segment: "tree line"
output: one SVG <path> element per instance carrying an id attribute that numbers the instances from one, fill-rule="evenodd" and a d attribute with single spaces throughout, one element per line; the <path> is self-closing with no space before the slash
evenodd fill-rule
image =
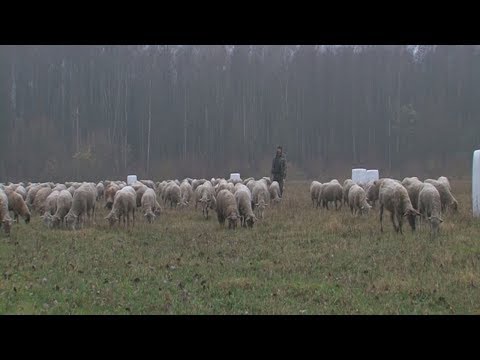
<path id="1" fill-rule="evenodd" d="M 469 176 L 472 151 L 478 148 L 480 140 L 480 49 L 476 46 L 265 46 L 168 46 L 38 46 L 0 46 L 0 181 L 94 179 L 124 177 L 130 172 L 144 178 L 227 176 L 232 172 L 256 176 L 268 175 L 276 145 L 282 145 L 287 155 L 290 178 L 348 176 L 352 167 L 378 168 L 382 175 Z"/>

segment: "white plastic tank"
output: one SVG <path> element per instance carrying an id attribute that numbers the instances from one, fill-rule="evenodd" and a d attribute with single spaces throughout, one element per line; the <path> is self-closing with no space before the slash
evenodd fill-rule
<path id="1" fill-rule="evenodd" d="M 136 182 L 137 180 L 137 176 L 135 175 L 128 175 L 127 178 L 127 185 L 130 185 Z"/>
<path id="2" fill-rule="evenodd" d="M 367 171 L 366 169 L 358 168 L 356 169 L 352 169 L 352 175 L 351 179 L 356 183 L 360 185 L 366 184 L 367 180 Z"/>
<path id="3" fill-rule="evenodd" d="M 372 170 L 367 170 L 366 175 L 366 182 L 369 183 L 374 181 L 379 180 L 379 171 L 376 169 L 370 169 Z"/>
<path id="4" fill-rule="evenodd" d="M 480 150 L 476 150 L 473 155 L 472 178 L 472 201 L 473 217 L 480 217 Z"/>
<path id="5" fill-rule="evenodd" d="M 232 180 L 236 180 L 240 181 L 241 177 L 240 179 L 240 173 L 231 173 L 230 175 L 230 179 Z"/>

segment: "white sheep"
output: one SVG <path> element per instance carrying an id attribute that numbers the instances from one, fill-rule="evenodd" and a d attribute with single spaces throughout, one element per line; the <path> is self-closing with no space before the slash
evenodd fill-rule
<path id="1" fill-rule="evenodd" d="M 119 190 L 115 195 L 114 200 L 111 211 L 105 218 L 109 223 L 111 227 L 118 221 L 119 224 L 123 217 L 124 226 L 130 227 L 130 213 L 132 213 L 133 222 L 133 226 L 135 226 L 136 193 L 132 186 L 126 186 Z M 125 220 L 128 222 L 125 224 Z"/>
<path id="2" fill-rule="evenodd" d="M 238 221 L 239 215 L 235 198 L 233 194 L 228 190 L 226 189 L 219 192 L 216 199 L 217 205 L 216 209 L 218 221 L 222 226 L 225 222 L 225 220 L 228 220 L 228 225 L 229 229 L 235 229 Z"/>
<path id="3" fill-rule="evenodd" d="M 164 200 L 165 204 L 170 201 L 170 206 L 172 209 L 175 205 L 175 208 L 179 204 L 181 199 L 180 194 L 180 186 L 175 182 L 171 182 L 166 186 L 165 191 L 165 195 Z"/>
<path id="4" fill-rule="evenodd" d="M 238 211 L 240 218 L 241 226 L 246 227 L 252 228 L 257 219 L 253 212 L 251 204 L 252 200 L 250 192 L 246 186 L 238 182 L 235 186 L 236 190 L 234 195 L 237 205 Z"/>
<path id="5" fill-rule="evenodd" d="M 366 194 L 364 189 L 360 185 L 354 184 L 348 189 L 348 204 L 350 208 L 353 215 L 356 216 L 360 213 L 363 214 L 367 214 L 371 208 L 366 199 Z"/>
<path id="6" fill-rule="evenodd" d="M 383 213 L 384 209 L 388 210 L 391 215 L 391 220 L 396 232 L 403 234 L 402 230 L 403 218 L 407 217 L 409 223 L 413 233 L 415 230 L 415 218 L 421 214 L 413 208 L 407 191 L 402 184 L 392 179 L 384 179 L 380 182 L 376 180 L 373 184 L 380 183 L 379 188 L 380 219 L 381 229 L 383 233 Z M 396 218 L 398 226 L 394 223 Z"/>
<path id="7" fill-rule="evenodd" d="M 90 222 L 95 219 L 96 188 L 88 184 L 85 184 L 76 189 L 72 200 L 72 205 L 69 211 L 65 217 L 65 223 L 68 228 L 75 230 L 81 223 L 82 227 L 85 223 L 85 216 L 86 214 Z"/>
<path id="8" fill-rule="evenodd" d="M 264 215 L 265 208 L 269 205 L 270 196 L 267 183 L 264 178 L 260 180 L 255 182 L 252 193 L 252 209 L 255 211 L 258 218 L 263 219 Z"/>
<path id="9" fill-rule="evenodd" d="M 181 207 L 185 207 L 189 206 L 189 204 L 193 196 L 193 191 L 192 187 L 189 182 L 184 180 L 181 184 L 180 187 L 180 198 L 181 196 L 180 205 Z"/>
<path id="10" fill-rule="evenodd" d="M 343 188 L 338 181 L 335 179 L 327 183 L 322 184 L 322 189 L 320 195 L 320 200 L 323 204 L 324 207 L 328 210 L 328 206 L 329 202 L 334 202 L 336 210 L 341 209 L 342 205 L 343 195 Z M 340 205 L 338 208 L 337 201 Z"/>
<path id="11" fill-rule="evenodd" d="M 20 215 L 23 218 L 26 224 L 30 223 L 31 214 L 27 206 L 25 201 L 21 195 L 16 191 L 8 190 L 8 188 L 5 192 L 7 196 L 8 200 L 8 210 L 14 212 L 14 221 L 17 222 Z"/>
<path id="12" fill-rule="evenodd" d="M 441 217 L 441 200 L 439 191 L 435 187 L 435 186 L 429 183 L 425 183 L 421 190 L 418 197 L 418 209 L 423 219 L 426 219 L 430 224 L 432 233 L 434 234 L 438 233 L 440 225 L 443 221 Z"/>
<path id="13" fill-rule="evenodd" d="M 3 190 L 0 190 L 0 226 L 3 226 L 5 234 L 8 236 L 10 235 L 11 227 L 13 222 L 9 215 L 8 204 L 8 198 L 6 194 Z"/>
<path id="14" fill-rule="evenodd" d="M 72 206 L 73 200 L 71 193 L 67 190 L 61 190 L 57 198 L 56 205 L 56 213 L 52 216 L 47 215 L 48 226 L 51 228 L 60 227 L 61 224 L 64 223 L 64 219 L 70 210 Z"/>
<path id="15" fill-rule="evenodd" d="M 348 195 L 350 188 L 356 183 L 351 179 L 347 179 L 344 181 L 343 188 L 343 204 L 347 204 L 349 203 L 349 199 Z"/>
<path id="16" fill-rule="evenodd" d="M 273 181 L 269 187 L 270 199 L 271 200 L 273 204 L 278 204 L 280 201 L 281 203 L 280 191 L 280 187 L 278 182 L 277 181 Z"/>
<path id="17" fill-rule="evenodd" d="M 457 201 L 451 192 L 448 188 L 447 183 L 432 179 L 427 179 L 424 183 L 429 183 L 433 185 L 438 191 L 440 195 L 442 212 L 446 211 L 448 207 L 454 211 L 458 211 L 458 203 Z"/>
<path id="18" fill-rule="evenodd" d="M 406 189 L 410 198 L 412 205 L 414 209 L 418 210 L 418 196 L 424 185 L 425 184 L 416 177 L 407 177 L 402 180 L 402 184 Z"/>
<path id="19" fill-rule="evenodd" d="M 155 205 L 157 204 L 156 199 L 156 195 L 154 190 L 150 188 L 148 188 L 143 194 L 143 195 L 141 199 L 141 205 L 144 216 L 149 223 L 151 223 L 155 220 L 156 216 L 155 214 L 157 206 Z"/>

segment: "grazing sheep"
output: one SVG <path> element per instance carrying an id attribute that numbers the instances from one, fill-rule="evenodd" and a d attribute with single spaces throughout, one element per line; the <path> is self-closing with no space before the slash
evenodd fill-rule
<path id="1" fill-rule="evenodd" d="M 320 194 L 320 201 L 323 202 L 323 206 L 328 210 L 328 206 L 329 202 L 334 202 L 336 210 L 341 209 L 342 205 L 343 193 L 343 189 L 338 180 L 333 180 L 328 183 L 323 184 L 322 190 Z M 337 202 L 341 205 L 338 207 Z"/>
<path id="2" fill-rule="evenodd" d="M 78 225 L 82 224 L 82 227 L 85 223 L 85 213 L 90 221 L 91 221 L 92 214 L 95 221 L 95 218 L 96 189 L 89 184 L 85 184 L 76 189 L 72 201 L 72 205 L 69 211 L 65 217 L 65 223 L 68 228 L 75 230 Z"/>
<path id="3" fill-rule="evenodd" d="M 104 218 L 109 222 L 110 226 L 112 226 L 118 221 L 119 225 L 122 218 L 123 219 L 124 226 L 130 227 L 130 213 L 132 213 L 133 221 L 133 226 L 135 226 L 136 193 L 132 186 L 126 186 L 115 194 L 114 201 L 111 212 Z M 125 225 L 125 220 L 127 221 Z"/>
<path id="4" fill-rule="evenodd" d="M 155 183 L 151 180 L 140 180 L 141 183 L 154 190 L 155 190 Z"/>
<path id="5" fill-rule="evenodd" d="M 279 184 L 277 181 L 273 181 L 269 187 L 270 199 L 271 200 L 273 204 L 278 204 L 280 201 L 281 203 L 280 190 Z"/>
<path id="6" fill-rule="evenodd" d="M 435 186 L 429 183 L 424 183 L 424 185 L 418 196 L 418 209 L 423 219 L 426 219 L 430 224 L 432 233 L 437 234 L 439 230 L 439 226 L 443 221 L 441 217 L 441 200 L 439 191 L 435 187 Z"/>
<path id="7" fill-rule="evenodd" d="M 406 189 L 407 191 L 413 207 L 414 207 L 414 209 L 418 210 L 418 196 L 424 185 L 425 184 L 416 177 L 407 178 L 409 177 L 403 179 L 402 184 Z"/>
<path id="8" fill-rule="evenodd" d="M 349 203 L 349 199 L 348 195 L 350 188 L 356 183 L 351 179 L 347 179 L 344 181 L 343 188 L 343 204 L 347 204 Z"/>
<path id="9" fill-rule="evenodd" d="M 15 192 L 21 195 L 24 201 L 25 200 L 26 200 L 27 193 L 26 189 L 22 186 L 18 186 L 15 190 Z"/>
<path id="10" fill-rule="evenodd" d="M 57 190 L 55 190 L 50 193 L 50 195 L 46 198 L 45 203 L 45 209 L 44 213 L 48 213 L 48 214 L 52 215 L 56 213 L 57 200 L 60 192 Z"/>
<path id="11" fill-rule="evenodd" d="M 164 200 L 164 190 L 168 184 L 167 181 L 162 181 L 162 182 L 157 184 L 156 194 L 159 199 Z"/>
<path id="12" fill-rule="evenodd" d="M 33 210 L 38 213 L 42 215 L 45 211 L 46 205 L 46 200 L 48 196 L 52 193 L 52 189 L 49 187 L 42 187 L 37 191 L 33 204 Z"/>
<path id="13" fill-rule="evenodd" d="M 15 191 L 5 191 L 8 201 L 8 210 L 14 212 L 14 219 L 18 224 L 18 217 L 21 216 L 24 220 L 27 225 L 30 222 L 31 214 L 23 198 L 19 193 Z"/>
<path id="14" fill-rule="evenodd" d="M 396 232 L 402 233 L 403 218 L 407 217 L 409 223 L 413 233 L 415 230 L 415 217 L 421 215 L 413 207 L 405 187 L 398 182 L 391 179 L 385 179 L 380 183 L 379 190 L 380 216 L 381 232 L 383 232 L 383 214 L 384 208 L 390 212 L 392 223 Z M 398 226 L 394 223 L 397 218 Z M 375 181 L 374 184 L 376 183 L 379 181 Z"/>
<path id="15" fill-rule="evenodd" d="M 57 191 L 59 192 L 63 190 L 65 190 L 68 188 L 63 184 L 57 184 L 53 187 L 52 191 Z"/>
<path id="16" fill-rule="evenodd" d="M 245 184 L 250 191 L 251 192 L 253 192 L 253 187 L 254 187 L 256 183 L 257 182 L 253 179 L 249 181 Z"/>
<path id="17" fill-rule="evenodd" d="M 398 185 L 402 183 L 397 180 L 389 178 L 381 178 L 381 179 L 374 181 L 365 189 L 367 197 L 367 201 L 373 206 L 375 202 L 379 200 L 379 193 L 380 185 L 386 180 L 391 180 L 398 183 Z"/>
<path id="18" fill-rule="evenodd" d="M 427 179 L 424 183 L 429 183 L 433 185 L 438 191 L 440 195 L 442 212 L 446 211 L 448 207 L 449 208 L 455 211 L 459 210 L 458 209 L 458 202 L 448 188 L 445 182 L 441 182 L 437 180 L 431 179 Z"/>
<path id="19" fill-rule="evenodd" d="M 13 222 L 9 215 L 8 206 L 8 198 L 6 194 L 3 190 L 0 190 L 0 226 L 3 226 L 5 234 L 8 236 L 10 233 L 11 227 Z"/>
<path id="20" fill-rule="evenodd" d="M 237 205 L 234 195 L 229 191 L 225 189 L 220 191 L 217 196 L 217 207 L 216 207 L 218 222 L 219 220 L 220 225 L 224 225 L 226 219 L 228 221 L 228 229 L 235 229 L 238 221 L 239 216 L 238 212 Z"/>
<path id="21" fill-rule="evenodd" d="M 165 196 L 164 200 L 165 204 L 170 201 L 170 208 L 177 207 L 180 202 L 181 197 L 180 196 L 180 186 L 175 183 L 177 182 L 170 182 L 165 189 Z"/>
<path id="22" fill-rule="evenodd" d="M 181 199 L 180 204 L 181 207 L 187 207 L 189 204 L 193 196 L 193 191 L 192 187 L 188 181 L 183 181 L 180 186 L 180 195 Z"/>
<path id="23" fill-rule="evenodd" d="M 143 195 L 141 199 L 141 205 L 144 216 L 150 224 L 154 221 L 156 217 L 155 213 L 156 207 L 156 195 L 154 190 L 150 188 L 146 188 L 148 189 L 143 193 Z"/>
<path id="24" fill-rule="evenodd" d="M 207 181 L 206 179 L 202 179 L 198 180 L 196 179 L 192 181 L 192 190 L 194 190 L 195 191 L 197 187 L 203 184 Z"/>
<path id="25" fill-rule="evenodd" d="M 252 228 L 257 219 L 253 212 L 251 204 L 251 196 L 250 192 L 246 186 L 240 183 L 235 184 L 236 190 L 234 195 L 237 205 L 238 212 L 240 217 L 240 222 L 242 227 L 247 227 Z M 241 184 L 244 187 L 236 187 Z"/>
<path id="26" fill-rule="evenodd" d="M 354 184 L 348 189 L 348 203 L 352 213 L 356 217 L 360 211 L 361 214 L 367 214 L 372 207 L 367 203 L 365 190 L 361 186 Z"/>
<path id="27" fill-rule="evenodd" d="M 120 190 L 120 187 L 116 184 L 112 182 L 106 187 L 105 192 L 105 202 L 106 200 L 105 208 L 106 208 L 111 210 L 113 205 L 114 199 L 116 192 Z"/>
<path id="28" fill-rule="evenodd" d="M 208 218 L 209 209 L 216 210 L 216 205 L 215 190 L 212 184 L 208 181 L 203 184 L 197 187 L 195 191 L 195 209 L 197 208 L 197 204 L 201 202 L 202 209 L 202 213 L 205 219 L 209 219 Z"/>
<path id="29" fill-rule="evenodd" d="M 267 183 L 264 178 L 260 180 L 255 182 L 252 193 L 252 208 L 256 213 L 258 218 L 263 219 L 264 215 L 264 210 L 269 204 L 270 196 Z"/>
<path id="30" fill-rule="evenodd" d="M 246 185 L 247 185 L 248 182 L 254 180 L 254 178 L 252 177 L 250 177 L 248 178 L 244 180 L 243 179 L 243 184 Z"/>
<path id="31" fill-rule="evenodd" d="M 228 184 L 230 184 L 226 181 L 227 180 L 221 179 L 215 187 L 215 194 L 218 195 L 218 194 L 221 190 L 228 189 Z"/>
<path id="32" fill-rule="evenodd" d="M 39 184 L 35 184 L 37 185 L 32 185 L 27 189 L 27 193 L 26 202 L 27 206 L 32 210 L 33 209 L 33 205 L 37 192 L 43 187 Z"/>
<path id="33" fill-rule="evenodd" d="M 440 176 L 438 179 L 439 182 L 444 183 L 446 187 L 447 187 L 450 192 L 451 192 L 451 188 L 450 183 L 447 177 L 443 176 Z"/>
<path id="34" fill-rule="evenodd" d="M 47 225 L 51 228 L 60 227 L 60 223 L 64 223 L 64 219 L 70 210 L 72 206 L 73 200 L 71 193 L 67 190 L 61 190 L 57 198 L 56 206 L 56 210 L 55 214 L 51 217 L 47 212 L 46 217 Z"/>
<path id="35" fill-rule="evenodd" d="M 103 183 L 99 182 L 96 186 L 97 196 L 96 200 L 99 201 L 102 199 L 103 199 L 105 191 L 105 187 Z"/>
<path id="36" fill-rule="evenodd" d="M 150 188 L 145 185 L 141 184 L 141 186 L 138 186 L 136 187 L 132 185 L 132 187 L 136 192 L 136 205 L 137 207 L 141 207 L 141 200 L 146 190 Z"/>
<path id="37" fill-rule="evenodd" d="M 233 195 L 235 192 L 235 186 L 234 184 L 236 183 L 230 182 L 227 185 L 227 190 L 229 190 Z M 239 183 L 241 182 L 236 182 Z"/>

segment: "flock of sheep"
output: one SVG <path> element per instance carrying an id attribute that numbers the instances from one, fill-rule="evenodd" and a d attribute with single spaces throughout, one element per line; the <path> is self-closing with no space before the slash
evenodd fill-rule
<path id="1" fill-rule="evenodd" d="M 200 205 L 204 219 L 209 219 L 209 211 L 216 212 L 219 223 L 223 226 L 227 221 L 229 229 L 235 229 L 239 220 L 241 226 L 252 228 L 257 220 L 263 218 L 266 207 L 271 203 L 275 204 L 281 201 L 279 184 L 266 176 L 258 180 L 253 178 L 226 180 L 222 178 L 200 179 L 169 180 L 155 183 L 150 180 L 141 180 L 128 185 L 123 181 L 102 181 L 97 184 L 88 182 L 68 182 L 64 184 L 44 183 L 36 183 L 0 184 L 0 224 L 9 235 L 12 224 L 22 217 L 28 224 L 32 213 L 40 215 L 45 225 L 51 228 L 63 227 L 74 230 L 85 225 L 88 221 L 91 225 L 95 220 L 95 209 L 99 204 L 111 211 L 104 219 L 112 226 L 123 221 L 124 226 L 135 225 L 135 212 L 139 207 L 147 223 L 152 223 L 161 214 L 162 210 L 159 200 L 166 206 L 182 209 L 193 204 L 195 209 Z M 452 194 L 449 180 L 442 176 L 436 180 L 428 179 L 423 182 L 416 177 L 406 178 L 401 181 L 388 178 L 384 178 L 365 184 L 357 184 L 348 178 L 342 185 L 336 179 L 324 184 L 317 181 L 311 183 L 310 190 L 312 206 L 328 208 L 331 203 L 337 210 L 346 204 L 354 216 L 368 214 L 371 208 L 378 202 L 380 209 L 380 225 L 383 233 L 383 212 L 388 209 L 395 231 L 401 233 L 404 217 L 414 232 L 417 216 L 429 223 L 433 233 L 438 233 L 443 214 L 449 209 L 456 211 L 459 204 Z M 13 212 L 13 220 L 9 215 Z"/>
<path id="2" fill-rule="evenodd" d="M 165 206 L 180 208 L 188 207 L 193 203 L 196 210 L 200 204 L 203 216 L 208 220 L 209 210 L 216 211 L 219 223 L 223 226 L 227 220 L 229 228 L 235 229 L 239 220 L 243 227 L 252 228 L 258 218 L 263 218 L 265 209 L 270 202 L 277 203 L 281 201 L 279 184 L 267 177 L 257 180 L 250 178 L 245 180 L 214 178 L 210 180 L 185 178 L 182 182 L 171 180 L 154 183 L 150 180 L 141 180 L 128 185 L 123 181 L 102 181 L 97 184 L 89 182 L 68 182 L 64 184 L 44 183 L 36 183 L 0 184 L 0 227 L 3 226 L 5 233 L 9 235 L 13 223 L 21 217 L 28 224 L 32 215 L 38 213 L 46 226 L 53 228 L 63 227 L 73 230 L 86 225 L 87 221 L 92 225 L 95 221 L 95 209 L 99 204 L 111 211 L 104 219 L 112 226 L 123 223 L 127 227 L 135 225 L 135 211 L 140 208 L 146 222 L 151 223 L 161 214 L 162 208 L 157 200 L 161 199 Z M 13 219 L 9 215 L 13 212 Z"/>
<path id="3" fill-rule="evenodd" d="M 383 210 L 389 210 L 392 223 L 396 232 L 403 233 L 402 228 L 404 217 L 408 220 L 410 227 L 414 232 L 417 217 L 429 223 L 433 234 L 438 233 L 440 225 L 443 221 L 442 216 L 448 209 L 458 211 L 458 202 L 452 194 L 449 181 L 446 177 L 442 176 L 437 179 L 427 179 L 423 182 L 416 177 L 407 177 L 401 181 L 389 178 L 384 178 L 364 184 L 356 184 L 350 179 L 345 180 L 343 187 L 336 179 L 324 184 L 317 181 L 311 183 L 310 190 L 312 206 L 328 208 L 329 203 L 334 203 L 336 209 L 347 203 L 355 217 L 359 214 L 367 214 L 378 200 L 380 211 L 380 226 L 383 233 Z"/>

